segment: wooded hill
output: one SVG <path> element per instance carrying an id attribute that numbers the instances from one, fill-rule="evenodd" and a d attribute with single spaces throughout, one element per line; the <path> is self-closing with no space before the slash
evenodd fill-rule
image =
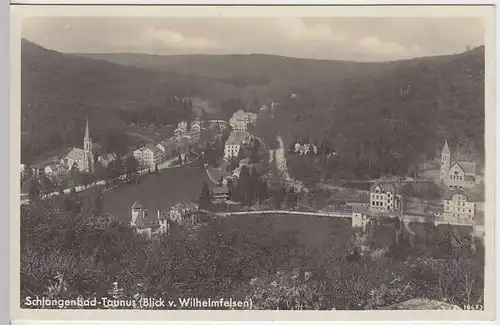
<path id="1" fill-rule="evenodd" d="M 413 158 L 416 154 L 432 156 L 446 138 L 454 150 L 459 139 L 461 152 L 470 151 L 482 158 L 484 150 L 484 46 L 462 54 L 386 62 L 368 63 L 344 61 L 301 59 L 259 54 L 243 55 L 193 55 L 161 56 L 145 54 L 86 54 L 68 55 L 46 50 L 25 41 L 23 45 L 23 121 L 22 128 L 30 140 L 45 142 L 36 149 L 47 148 L 70 142 L 80 143 L 85 115 L 98 116 L 97 120 L 108 131 L 114 124 L 127 118 L 115 119 L 119 111 L 142 110 L 156 114 L 158 110 L 177 119 L 177 110 L 169 110 L 171 96 L 198 96 L 227 112 L 242 108 L 255 111 L 263 104 L 276 100 L 280 101 L 274 117 L 287 146 L 297 138 L 308 137 L 321 141 L 326 137 L 335 150 L 354 157 L 367 156 L 377 165 L 380 156 L 390 151 Z M 292 100 L 289 96 L 292 92 L 299 95 Z"/>
<path id="2" fill-rule="evenodd" d="M 284 99 L 275 111 L 276 123 L 288 146 L 297 140 L 303 143 L 311 139 L 319 144 L 326 141 L 329 145 L 346 164 L 359 163 L 362 170 L 380 166 L 383 172 L 406 173 L 408 168 L 423 158 L 431 159 L 440 153 L 445 140 L 449 142 L 454 155 L 460 142 L 460 153 L 476 159 L 480 164 L 484 159 L 484 118 L 485 114 L 484 87 L 484 46 L 463 54 L 374 64 L 368 66 L 364 75 L 354 74 L 344 76 L 342 82 L 337 82 L 335 87 L 327 83 L 317 83 L 315 87 L 304 87 L 297 97 Z"/>
<path id="3" fill-rule="evenodd" d="M 175 123 L 185 112 L 183 105 L 174 105 L 172 97 L 184 95 L 188 90 L 181 85 L 185 84 L 177 73 L 159 73 L 149 70 L 131 67 L 126 67 L 101 61 L 69 55 L 45 49 L 26 40 L 22 40 L 21 63 L 22 160 L 30 162 L 36 157 L 46 151 L 72 145 L 83 146 L 83 138 L 86 118 L 89 118 L 93 140 L 101 140 L 117 134 L 122 134 L 126 120 L 140 112 L 153 113 L 157 119 L 164 118 L 164 123 Z"/>

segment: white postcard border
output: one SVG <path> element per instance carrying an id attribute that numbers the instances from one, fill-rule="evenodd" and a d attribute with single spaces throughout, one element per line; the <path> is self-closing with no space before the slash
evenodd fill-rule
<path id="1" fill-rule="evenodd" d="M 485 311 L 361 311 L 310 311 L 304 312 L 282 311 L 120 311 L 100 310 L 96 311 L 42 310 L 20 310 L 19 305 L 19 191 L 20 185 L 17 170 L 20 163 L 20 62 L 19 58 L 20 46 L 21 18 L 29 16 L 111 16 L 142 16 L 147 15 L 156 16 L 165 15 L 164 10 L 154 7 L 98 7 L 86 6 L 82 7 L 46 6 L 13 6 L 11 10 L 10 53 L 11 59 L 9 127 L 10 187 L 9 196 L 11 296 L 11 319 L 64 320 L 111 320 L 115 321 L 174 320 L 278 320 L 309 321 L 313 320 L 362 321 L 369 319 L 373 321 L 430 320 L 434 321 L 441 320 L 460 321 L 491 320 L 494 312 L 494 286 L 485 284 Z M 493 21 L 493 11 L 485 7 L 389 7 L 380 8 L 372 7 L 335 7 L 335 11 L 330 7 L 274 7 L 270 9 L 263 7 L 185 7 L 178 6 L 168 8 L 168 16 L 186 17 L 219 15 L 272 17 L 277 15 L 284 16 L 356 16 L 435 16 L 478 16 L 485 17 L 488 26 L 485 37 L 486 43 L 486 134 L 485 138 L 486 156 L 485 179 L 492 181 L 485 183 L 486 196 L 485 203 L 485 214 L 491 216 L 485 220 L 485 229 L 494 229 L 494 176 L 495 153 L 494 144 L 495 93 L 494 64 L 495 53 Z M 485 282 L 494 284 L 494 232 L 485 232 L 485 244 L 487 248 Z"/>

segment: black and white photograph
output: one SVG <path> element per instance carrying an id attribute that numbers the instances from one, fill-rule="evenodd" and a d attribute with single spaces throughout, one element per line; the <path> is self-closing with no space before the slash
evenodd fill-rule
<path id="1" fill-rule="evenodd" d="M 10 218 L 18 220 L 18 241 L 14 243 L 18 263 L 15 307 L 25 312 L 40 310 L 77 310 L 82 319 L 93 310 L 135 310 L 139 318 L 142 311 L 250 311 L 292 311 L 418 311 L 439 310 L 479 321 L 494 302 L 487 286 L 492 287 L 493 185 L 494 129 L 487 125 L 494 108 L 487 90 L 490 40 L 486 37 L 490 22 L 487 7 L 474 16 L 474 7 L 463 9 L 463 15 L 431 15 L 383 15 L 339 15 L 334 7 L 316 8 L 317 16 L 273 7 L 259 7 L 261 14 L 233 15 L 237 8 L 220 8 L 220 14 L 189 14 L 195 7 L 184 8 L 185 15 L 169 15 L 169 8 L 158 8 L 156 15 L 120 15 L 96 7 L 94 16 L 76 6 L 52 15 L 49 10 L 19 18 L 18 61 L 19 101 L 17 135 L 19 156 L 11 168 L 20 205 Z"/>

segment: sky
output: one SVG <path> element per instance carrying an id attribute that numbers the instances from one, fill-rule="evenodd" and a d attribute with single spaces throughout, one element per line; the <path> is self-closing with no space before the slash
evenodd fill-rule
<path id="1" fill-rule="evenodd" d="M 68 53 L 146 53 L 160 55 L 195 54 L 241 54 L 260 53 L 304 58 L 367 61 L 386 61 L 425 56 L 449 54 L 464 52 L 468 46 L 474 47 L 484 44 L 484 24 L 480 18 L 441 17 L 437 18 L 289 18 L 157 18 L 63 17 L 41 17 L 26 19 L 23 24 L 23 37 L 46 48 Z"/>

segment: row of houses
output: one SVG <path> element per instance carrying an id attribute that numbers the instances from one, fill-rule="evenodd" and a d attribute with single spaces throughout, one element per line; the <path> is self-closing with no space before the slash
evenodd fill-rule
<path id="1" fill-rule="evenodd" d="M 198 119 L 194 119 L 191 124 L 191 125 L 188 131 L 188 124 L 185 120 L 180 122 L 174 132 L 174 137 L 165 139 L 156 144 L 148 144 L 134 151 L 133 156 L 142 164 L 146 167 L 152 168 L 161 163 L 165 158 L 172 157 L 180 153 L 182 159 L 184 159 L 187 152 L 187 147 L 197 141 L 200 137 L 202 128 Z"/>

